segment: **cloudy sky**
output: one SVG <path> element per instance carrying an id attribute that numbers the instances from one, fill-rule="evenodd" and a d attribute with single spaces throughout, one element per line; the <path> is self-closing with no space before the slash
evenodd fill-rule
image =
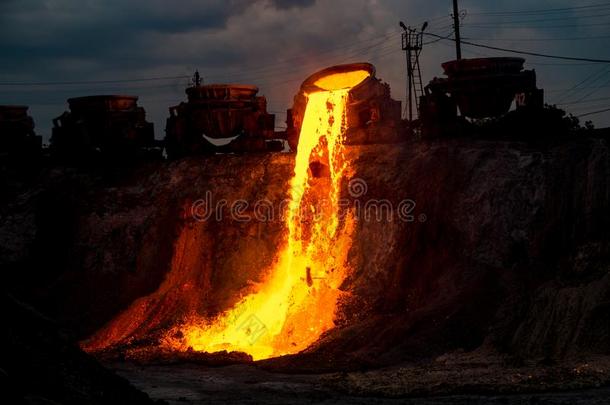
<path id="1" fill-rule="evenodd" d="M 128 0 L 0 0 L 0 104 L 28 104 L 39 133 L 49 139 L 52 118 L 66 109 L 66 98 L 94 94 L 131 94 L 140 96 L 139 103 L 146 108 L 149 119 L 154 122 L 157 138 L 162 137 L 169 106 L 183 101 L 188 76 L 197 68 L 208 82 L 237 82 L 257 85 L 268 100 L 268 109 L 277 114 L 276 126 L 284 126 L 285 109 L 289 107 L 301 81 L 314 71 L 334 64 L 367 60 L 377 66 L 377 76 L 390 84 L 394 98 L 404 100 L 405 64 L 400 45 L 399 20 L 416 27 L 429 20 L 428 32 L 445 36 L 450 32 L 451 0 Z M 473 42 L 514 49 L 577 57 L 610 59 L 610 3 L 599 0 L 461 0 L 462 35 Z M 528 57 L 525 67 L 537 69 L 539 86 L 545 89 L 547 102 L 556 103 L 577 115 L 610 107 L 610 65 Z M 448 41 L 438 41 L 424 47 L 421 64 L 424 82 L 442 74 L 439 63 L 454 58 L 454 45 Z M 464 46 L 464 57 L 505 56 L 509 53 Z M 610 125 L 609 112 L 586 117 L 600 127 Z"/>

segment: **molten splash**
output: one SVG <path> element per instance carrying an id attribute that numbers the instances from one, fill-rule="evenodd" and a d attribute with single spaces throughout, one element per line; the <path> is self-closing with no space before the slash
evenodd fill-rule
<path id="1" fill-rule="evenodd" d="M 248 352 L 255 360 L 301 351 L 316 341 L 322 333 L 334 326 L 335 312 L 340 293 L 339 288 L 347 273 L 345 262 L 347 253 L 351 245 L 351 224 L 349 220 L 343 223 L 339 234 L 340 223 L 338 202 L 340 182 L 345 166 L 342 150 L 342 138 L 345 127 L 345 109 L 349 90 L 370 75 L 365 70 L 325 76 L 314 84 L 325 90 L 309 94 L 300 135 L 293 177 L 290 184 L 290 198 L 287 221 L 288 239 L 267 279 L 259 291 L 244 298 L 210 325 L 195 323 L 181 327 L 182 339 L 167 338 L 166 342 L 176 349 L 191 347 L 195 350 L 212 352 L 223 350 Z M 326 206 L 309 206 L 307 197 L 311 182 L 310 161 L 327 158 L 330 177 L 328 184 L 318 184 L 327 188 L 322 192 L 328 200 Z M 316 219 L 310 229 L 305 229 L 300 216 L 308 209 L 315 210 Z"/>

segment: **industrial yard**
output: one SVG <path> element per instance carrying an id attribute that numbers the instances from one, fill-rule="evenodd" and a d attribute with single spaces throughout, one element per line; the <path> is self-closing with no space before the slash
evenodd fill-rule
<path id="1" fill-rule="evenodd" d="M 492 6 L 476 0 L 425 6 L 360 0 L 331 13 L 340 1 L 261 1 L 192 5 L 183 13 L 163 2 L 138 9 L 126 4 L 111 16 L 113 5 L 92 3 L 79 8 L 64 0 L 24 9 L 11 2 L 2 4 L 10 31 L 1 47 L 16 60 L 38 57 L 20 50 L 44 44 L 45 38 L 25 32 L 16 22 L 31 21 L 54 26 L 49 37 L 61 40 L 38 53 L 67 55 L 64 64 L 38 63 L 21 70 L 0 64 L 0 262 L 4 277 L 1 307 L 6 326 L 1 343 L 0 380 L 10 404 L 388 403 L 457 404 L 476 403 L 606 403 L 610 384 L 610 134 L 606 96 L 610 59 L 600 52 L 608 3 Z M 588 41 L 579 48 L 562 45 L 582 39 L 552 30 L 572 23 Z M 346 45 L 334 37 L 356 26 L 367 27 Z M 96 50 L 79 43 L 75 32 L 95 37 Z M 97 70 L 111 61 L 119 66 L 121 74 Z M 148 67 L 132 77 L 128 72 L 140 62 Z M 155 46 L 143 46 L 153 36 Z"/>

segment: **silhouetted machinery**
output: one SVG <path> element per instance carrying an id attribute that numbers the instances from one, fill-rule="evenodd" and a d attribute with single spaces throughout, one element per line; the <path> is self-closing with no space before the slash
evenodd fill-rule
<path id="1" fill-rule="evenodd" d="M 28 106 L 0 105 L 0 154 L 9 156 L 22 157 L 26 156 L 30 157 L 36 155 L 41 151 L 42 143 L 42 137 L 35 134 L 34 129 L 34 120 L 27 114 Z"/>
<path id="2" fill-rule="evenodd" d="M 130 159 L 140 157 L 160 156 L 162 150 L 157 147 L 154 137 L 153 124 L 145 120 L 145 109 L 137 105 L 138 96 L 112 95 L 95 95 L 68 99 L 70 110 L 53 120 L 54 126 L 52 133 L 51 143 L 52 151 L 58 155 L 71 158 L 86 158 L 93 153 L 100 153 L 105 157 Z"/>
<path id="3" fill-rule="evenodd" d="M 179 158 L 184 156 L 220 152 L 253 152 L 283 149 L 283 142 L 276 140 L 275 125 L 275 115 L 266 112 L 266 97 L 257 95 L 258 91 L 257 86 L 238 84 L 201 84 L 198 73 L 195 73 L 194 86 L 185 89 L 189 100 L 169 108 L 170 116 L 167 120 L 165 144 L 169 159 Z"/>
<path id="4" fill-rule="evenodd" d="M 391 98 L 389 85 L 375 77 L 375 67 L 368 63 L 353 63 L 333 66 L 314 73 L 303 82 L 298 93 L 294 98 L 293 108 L 287 110 L 287 126 L 286 135 L 291 149 L 296 150 L 300 131 L 307 103 L 307 94 L 317 91 L 322 91 L 314 84 L 321 78 L 335 74 L 363 70 L 370 74 L 362 81 L 350 89 L 346 106 L 346 127 L 345 144 L 354 144 L 392 143 L 403 140 L 397 128 L 401 125 L 401 102 Z"/>
<path id="5" fill-rule="evenodd" d="M 458 107 L 462 117 L 477 119 L 498 117 L 508 112 L 514 99 L 518 108 L 530 107 L 540 109 L 543 105 L 543 90 L 537 88 L 535 70 L 523 70 L 524 58 L 501 57 L 499 58 L 485 58 L 453 60 L 442 64 L 446 78 L 434 78 L 425 88 L 425 95 L 420 98 L 420 116 L 422 123 L 422 132 L 424 136 L 435 136 L 445 128 L 452 125 L 456 120 Z"/>

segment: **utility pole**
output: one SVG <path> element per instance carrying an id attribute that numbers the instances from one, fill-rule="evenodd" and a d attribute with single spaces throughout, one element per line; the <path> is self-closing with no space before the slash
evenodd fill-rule
<path id="1" fill-rule="evenodd" d="M 459 11 L 458 4 L 458 0 L 453 0 L 453 12 L 454 28 L 455 36 L 456 52 L 456 56 L 457 60 L 461 60 L 461 45 L 460 30 Z"/>
<path id="2" fill-rule="evenodd" d="M 409 121 L 413 121 L 413 101 L 417 102 L 418 96 L 423 94 L 423 86 L 421 80 L 421 73 L 419 63 L 419 56 L 421 52 L 423 43 L 423 32 L 427 26 L 427 21 L 422 27 L 420 31 L 406 26 L 401 20 L 400 25 L 404 31 L 402 35 L 402 49 L 406 52 L 407 74 L 406 99 L 406 117 Z"/>
<path id="3" fill-rule="evenodd" d="M 412 52 L 413 48 L 412 48 L 410 43 L 404 48 L 406 51 L 407 75 L 408 80 L 407 81 L 407 88 L 408 102 L 407 100 L 408 108 L 408 120 L 412 122 L 412 82 L 413 68 L 411 63 L 412 57 Z"/>

